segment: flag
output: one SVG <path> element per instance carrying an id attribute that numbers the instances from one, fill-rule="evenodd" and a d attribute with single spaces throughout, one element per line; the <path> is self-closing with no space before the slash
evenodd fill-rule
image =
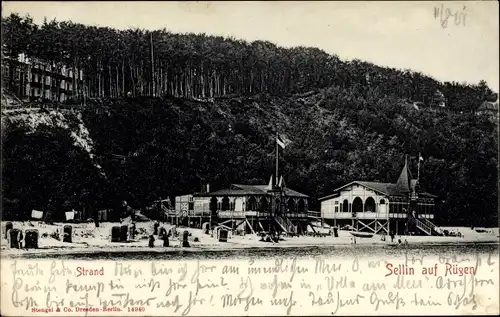
<path id="1" fill-rule="evenodd" d="M 280 147 L 284 149 L 287 145 L 288 146 L 291 142 L 287 137 L 283 135 L 279 135 L 276 139 L 277 142 Z"/>
<path id="2" fill-rule="evenodd" d="M 66 212 L 65 211 L 66 220 L 74 220 L 75 216 L 75 211 L 73 210 L 74 211 Z"/>
<path id="3" fill-rule="evenodd" d="M 273 176 L 271 175 L 268 185 L 266 188 L 266 190 L 272 190 L 273 188 Z"/>
<path id="4" fill-rule="evenodd" d="M 43 213 L 42 211 L 32 210 L 32 212 L 31 217 L 37 219 L 42 219 L 43 217 Z"/>
<path id="5" fill-rule="evenodd" d="M 281 176 L 279 181 L 279 185 L 277 185 L 281 188 L 285 188 L 286 187 L 285 182 L 283 176 Z"/>
<path id="6" fill-rule="evenodd" d="M 424 159 L 420 154 L 419 157 L 419 161 L 424 161 Z"/>

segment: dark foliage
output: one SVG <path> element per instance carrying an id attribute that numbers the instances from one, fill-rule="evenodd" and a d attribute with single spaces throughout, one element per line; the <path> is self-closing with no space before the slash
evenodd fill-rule
<path id="1" fill-rule="evenodd" d="M 123 198 L 137 208 L 151 204 L 154 199 L 194 192 L 209 182 L 213 190 L 234 183 L 266 183 L 274 170 L 275 132 L 284 133 L 293 141 L 280 156 L 280 167 L 289 187 L 316 197 L 327 195 L 335 188 L 352 180 L 395 181 L 404 161 L 404 154 L 410 154 L 412 172 L 416 175 L 416 156 L 420 151 L 425 159 L 421 169 L 421 183 L 426 190 L 438 196 L 438 221 L 480 225 L 495 224 L 497 217 L 497 133 L 493 122 L 472 112 L 492 93 L 483 81 L 478 85 L 442 83 L 420 73 L 380 67 L 360 61 L 342 62 L 336 57 L 314 48 L 285 49 L 266 42 L 247 42 L 195 34 L 179 35 L 165 31 L 115 30 L 54 21 L 36 27 L 30 19 L 12 15 L 2 19 L 3 43 L 12 57 L 21 52 L 61 65 L 65 63 L 84 69 L 87 97 L 98 97 L 98 102 L 89 101 L 83 119 L 95 144 L 94 152 L 106 176 L 100 174 L 86 152 L 75 146 L 70 137 L 72 130 L 44 124 L 30 133 L 22 123 L 5 121 L 7 127 L 3 131 L 3 189 L 4 217 L 14 214 L 25 215 L 32 209 L 54 210 L 59 216 L 65 208 L 81 208 L 83 204 L 94 210 L 117 206 Z M 436 111 L 440 102 L 445 102 L 447 111 Z M 415 100 L 425 105 L 418 110 L 412 107 Z M 85 91 L 74 91 L 74 96 L 80 99 Z M 211 98 L 209 103 L 195 98 Z M 151 42 L 154 47 L 153 59 L 150 50 Z M 123 98 L 131 91 L 133 98 Z"/>
<path id="2" fill-rule="evenodd" d="M 105 27 L 88 26 L 67 21 L 45 21 L 41 26 L 34 24 L 30 16 L 22 17 L 15 13 L 2 19 L 2 41 L 4 54 L 15 58 L 20 53 L 49 62 L 54 68 L 61 68 L 64 64 L 83 71 L 85 85 L 80 87 L 73 82 L 71 95 L 77 103 L 87 97 L 122 97 L 130 94 L 134 96 L 171 96 L 193 98 L 213 98 L 222 96 L 263 94 L 282 95 L 307 92 L 315 89 L 336 86 L 349 89 L 351 94 L 363 97 L 368 90 L 376 89 L 379 95 L 393 96 L 423 103 L 428 106 L 434 106 L 444 100 L 448 108 L 457 111 L 470 111 L 476 109 L 484 99 L 492 93 L 484 81 L 473 85 L 446 82 L 442 83 L 419 72 L 382 67 L 358 60 L 344 61 L 317 48 L 301 47 L 286 49 L 264 41 L 246 42 L 241 40 L 198 34 L 173 34 L 165 30 L 149 31 L 137 29 L 117 30 Z M 13 78 L 15 64 L 11 67 L 10 82 Z"/>

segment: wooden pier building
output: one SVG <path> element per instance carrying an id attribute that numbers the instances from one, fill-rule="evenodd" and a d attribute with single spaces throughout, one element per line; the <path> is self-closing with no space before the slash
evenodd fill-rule
<path id="1" fill-rule="evenodd" d="M 300 234 L 306 232 L 308 223 L 316 219 L 308 209 L 308 196 L 287 187 L 282 176 L 277 186 L 272 176 L 268 185 L 254 185 L 232 184 L 229 188 L 217 190 L 212 192 L 201 192 L 176 198 L 176 210 L 180 210 L 191 226 L 199 226 L 206 221 L 216 225 L 224 225 L 235 231 L 241 231 L 242 233 L 275 232 L 294 234 Z"/>
<path id="2" fill-rule="evenodd" d="M 353 181 L 337 189 L 330 195 L 320 198 L 321 206 L 321 216 L 327 224 L 341 226 L 351 225 L 355 231 L 362 231 L 380 234 L 393 232 L 397 234 L 409 233 L 431 235 L 440 235 L 440 231 L 433 222 L 435 210 L 435 196 L 420 189 L 417 179 L 413 179 L 405 159 L 405 164 L 396 183 L 389 183 L 365 181 Z"/>

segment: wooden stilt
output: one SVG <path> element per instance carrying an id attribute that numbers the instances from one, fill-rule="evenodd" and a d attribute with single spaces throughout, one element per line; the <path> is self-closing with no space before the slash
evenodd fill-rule
<path id="1" fill-rule="evenodd" d="M 242 220 L 234 227 L 237 228 L 242 224 L 247 221 L 245 220 L 247 219 L 244 219 Z"/>
<path id="2" fill-rule="evenodd" d="M 265 232 L 265 230 L 261 222 L 259 221 L 258 220 L 258 224 L 261 229 L 261 230 Z"/>
<path id="3" fill-rule="evenodd" d="M 248 219 L 245 219 L 245 220 L 250 228 L 250 229 L 252 233 L 252 234 L 256 234 L 252 226 L 249 222 Z"/>

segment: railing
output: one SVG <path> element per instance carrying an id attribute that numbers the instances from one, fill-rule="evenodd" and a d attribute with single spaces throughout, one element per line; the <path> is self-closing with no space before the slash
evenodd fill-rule
<path id="1" fill-rule="evenodd" d="M 310 215 L 307 213 L 286 213 L 287 218 L 306 218 Z"/>
<path id="2" fill-rule="evenodd" d="M 168 210 L 164 212 L 167 217 L 167 219 L 170 218 L 176 218 L 176 223 L 182 223 L 183 221 L 187 216 L 188 211 L 186 210 Z"/>
<path id="3" fill-rule="evenodd" d="M 432 235 L 432 227 L 429 226 L 423 222 L 418 219 L 414 218 L 415 222 L 415 223 L 417 227 L 418 228 L 423 231 L 428 235 Z"/>
<path id="4" fill-rule="evenodd" d="M 275 219 L 275 220 L 281 227 L 285 232 L 288 232 L 286 225 L 283 220 L 280 216 L 277 216 L 273 218 Z"/>
<path id="5" fill-rule="evenodd" d="M 319 218 L 317 219 L 321 218 L 321 212 L 313 211 L 309 211 L 308 212 L 307 211 L 308 217 L 315 218 Z"/>
<path id="6" fill-rule="evenodd" d="M 218 211 L 218 216 L 221 218 L 241 218 L 245 217 L 245 212 L 243 211 L 234 211 L 228 210 L 230 211 Z"/>
<path id="7" fill-rule="evenodd" d="M 287 217 L 283 216 L 276 215 L 274 218 L 276 221 L 282 228 L 285 232 L 295 232 L 295 227 Z"/>
<path id="8" fill-rule="evenodd" d="M 421 220 L 422 222 L 430 227 L 436 227 L 435 224 L 432 223 L 432 222 L 425 218 L 419 218 L 420 222 Z"/>
<path id="9" fill-rule="evenodd" d="M 423 218 L 419 219 L 419 220 L 426 225 L 431 228 L 431 230 L 437 233 L 438 234 L 442 234 L 439 231 L 437 226 L 433 223 L 427 219 L 426 218 Z"/>
<path id="10" fill-rule="evenodd" d="M 332 213 L 324 214 L 322 218 L 327 219 L 386 219 L 391 218 L 396 216 L 396 214 L 392 214 L 375 212 L 359 212 L 355 213 L 349 212 L 334 212 Z M 400 214 L 401 218 L 407 215 L 405 214 Z"/>
<path id="11" fill-rule="evenodd" d="M 289 230 L 290 231 L 294 231 L 295 226 L 293 224 L 289 218 L 285 215 L 283 215 L 279 218 L 282 218 L 284 222 L 286 225 L 286 226 Z"/>

